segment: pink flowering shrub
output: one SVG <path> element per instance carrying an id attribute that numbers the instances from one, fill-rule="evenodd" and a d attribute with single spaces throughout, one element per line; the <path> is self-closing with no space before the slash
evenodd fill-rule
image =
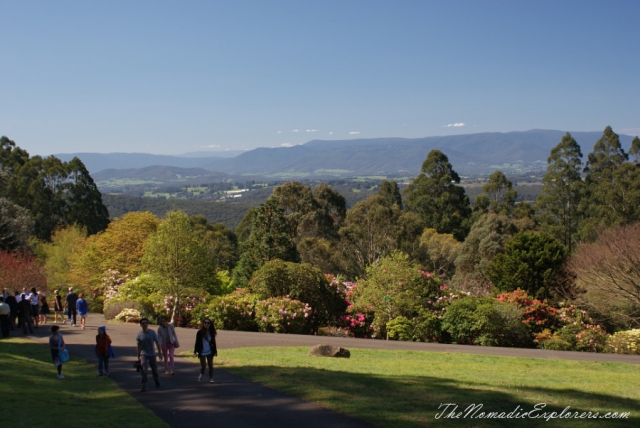
<path id="1" fill-rule="evenodd" d="M 287 297 L 276 297 L 256 302 L 255 309 L 255 321 L 260 332 L 270 332 L 296 334 L 309 334 L 312 330 L 311 326 L 313 314 L 311 307 L 307 304 Z"/>

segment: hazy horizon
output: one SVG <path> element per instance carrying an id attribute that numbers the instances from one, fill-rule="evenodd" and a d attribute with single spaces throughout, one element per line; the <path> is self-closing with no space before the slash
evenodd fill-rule
<path id="1" fill-rule="evenodd" d="M 520 2 L 489 0 L 371 2 L 366 0 L 310 2 L 248 0 L 175 2 L 90 2 L 33 0 L 28 2 L 0 2 L 3 27 L 0 45 L 4 63 L 0 75 L 0 135 L 5 135 L 33 155 L 60 153 L 141 153 L 173 155 L 210 150 L 231 151 L 300 145 L 314 139 L 339 140 L 358 138 L 413 138 L 538 129 L 595 132 L 610 126 L 619 134 L 640 135 L 639 109 L 640 39 L 636 33 L 640 2 L 628 0 L 610 2 L 583 0 Z"/>

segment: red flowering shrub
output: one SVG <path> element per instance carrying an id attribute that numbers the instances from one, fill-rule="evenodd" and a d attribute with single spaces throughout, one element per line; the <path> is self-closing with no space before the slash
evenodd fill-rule
<path id="1" fill-rule="evenodd" d="M 546 349 L 561 350 L 569 350 L 593 352 L 603 352 L 606 346 L 608 335 L 600 325 L 596 325 L 586 312 L 577 308 L 572 305 L 567 306 L 562 306 L 558 311 L 558 316 L 563 325 L 550 336 L 548 333 L 538 335 L 536 339 L 540 346 Z"/>
<path id="2" fill-rule="evenodd" d="M 497 295 L 496 300 L 516 305 L 524 311 L 522 321 L 530 327 L 532 333 L 537 334 L 547 329 L 554 331 L 562 326 L 563 324 L 559 317 L 558 310 L 545 302 L 531 297 L 523 290 L 518 289 L 514 291 L 501 293 Z"/>

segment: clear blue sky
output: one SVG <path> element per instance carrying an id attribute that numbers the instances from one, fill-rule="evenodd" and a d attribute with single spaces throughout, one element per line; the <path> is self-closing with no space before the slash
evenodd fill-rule
<path id="1" fill-rule="evenodd" d="M 204 150 L 233 150 L 301 144 L 313 139 L 340 139 L 386 137 L 418 137 L 486 132 L 522 131 L 536 128 L 569 131 L 602 131 L 608 124 L 619 134 L 640 135 L 640 1 L 541 0 L 469 1 L 344 0 L 108 1 L 68 1 L 0 0 L 0 135 L 6 135 L 32 155 L 79 152 L 137 152 L 172 154 Z"/>

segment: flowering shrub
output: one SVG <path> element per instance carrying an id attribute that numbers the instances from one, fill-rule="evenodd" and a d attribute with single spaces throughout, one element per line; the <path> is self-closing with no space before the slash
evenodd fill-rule
<path id="1" fill-rule="evenodd" d="M 288 333 L 293 334 L 303 334 L 311 332 L 312 310 L 308 304 L 285 297 L 278 297 L 256 302 L 255 309 L 255 320 L 258 326 L 259 331 L 264 332 Z"/>
<path id="2" fill-rule="evenodd" d="M 110 281 L 116 277 L 116 281 L 111 283 L 105 295 L 104 308 L 105 317 L 108 319 L 118 313 L 114 308 L 126 307 L 139 309 L 143 317 L 149 318 L 151 322 L 155 322 L 162 311 L 162 306 L 161 304 L 163 296 L 159 293 L 152 280 L 147 276 L 141 276 L 134 279 L 122 282 L 122 278 L 117 279 L 117 271 L 110 271 L 115 274 L 110 277 L 105 277 L 105 280 Z"/>
<path id="3" fill-rule="evenodd" d="M 606 352 L 621 354 L 629 354 L 640 355 L 640 329 L 634 329 L 632 330 L 618 332 L 608 337 L 606 348 Z"/>
<path id="4" fill-rule="evenodd" d="M 555 330 L 559 328 L 563 325 L 559 317 L 559 313 L 557 309 L 542 301 L 531 297 L 523 290 L 518 289 L 514 291 L 501 293 L 496 296 L 496 300 L 515 305 L 524 310 L 522 321 L 531 329 L 532 333 L 537 334 L 545 330 Z"/>
<path id="5" fill-rule="evenodd" d="M 127 321 L 127 319 L 131 318 L 135 319 L 139 319 L 141 318 L 141 314 L 139 310 L 127 308 L 123 310 L 120 313 L 115 316 L 115 319 L 119 321 Z"/>
<path id="6" fill-rule="evenodd" d="M 608 336 L 606 332 L 600 325 L 596 325 L 584 310 L 578 309 L 572 305 L 566 306 L 562 305 L 558 312 L 558 318 L 564 325 L 551 334 L 551 330 L 548 329 L 544 330 L 536 336 L 536 341 L 540 347 L 553 350 L 569 350 L 593 352 L 603 352 L 606 345 Z"/>
<path id="7" fill-rule="evenodd" d="M 121 276 L 118 270 L 111 269 L 107 269 L 104 274 L 100 288 L 100 293 L 105 296 L 105 301 L 113 298 L 117 295 L 119 288 L 129 280 L 128 275 Z"/>
<path id="8" fill-rule="evenodd" d="M 196 307 L 193 312 L 193 320 L 196 325 L 203 319 L 207 317 L 211 319 L 217 329 L 244 331 L 257 331 L 257 325 L 254 318 L 255 312 L 255 304 L 257 300 L 257 296 L 250 293 L 245 289 L 238 289 L 228 295 L 214 298 L 211 302 Z"/>
<path id="9" fill-rule="evenodd" d="M 347 314 L 340 316 L 339 320 L 341 328 L 347 332 L 350 337 L 368 338 L 372 337 L 374 329 L 372 325 L 373 319 L 373 314 L 370 312 L 366 314 L 356 311 L 352 308 Z"/>
<path id="10" fill-rule="evenodd" d="M 421 310 L 428 305 L 427 301 L 432 301 L 440 295 L 440 282 L 429 273 L 421 270 L 414 264 L 406 254 L 399 252 L 395 252 L 389 256 L 381 259 L 367 268 L 366 279 L 359 281 L 356 287 L 352 288 L 352 294 L 346 297 L 361 314 L 373 313 L 373 337 L 387 338 L 387 324 L 394 319 L 401 316 L 409 320 L 416 318 Z"/>

